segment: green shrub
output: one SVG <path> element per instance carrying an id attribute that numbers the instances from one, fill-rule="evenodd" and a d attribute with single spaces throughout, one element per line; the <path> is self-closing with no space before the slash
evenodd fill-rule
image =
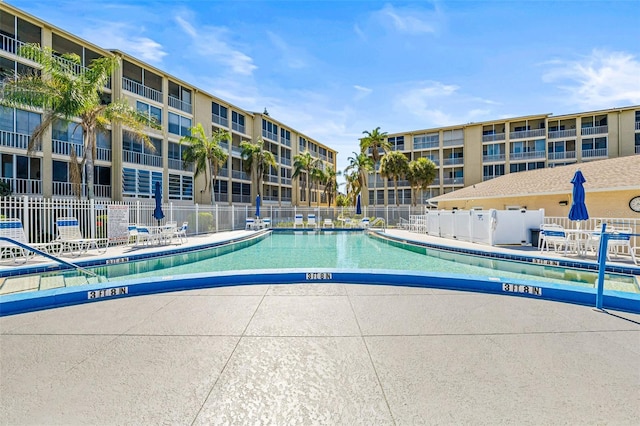
<path id="1" fill-rule="evenodd" d="M 105 213 L 105 215 L 101 215 L 97 216 L 96 221 L 96 237 L 99 238 L 107 238 L 108 228 L 107 229 L 108 221 L 108 217 Z"/>
<path id="2" fill-rule="evenodd" d="M 204 212 L 198 212 L 198 229 L 196 229 L 196 220 L 195 213 L 192 213 L 188 216 L 187 221 L 189 224 L 189 228 L 199 232 L 211 233 L 216 231 L 214 217 L 212 213 Z"/>

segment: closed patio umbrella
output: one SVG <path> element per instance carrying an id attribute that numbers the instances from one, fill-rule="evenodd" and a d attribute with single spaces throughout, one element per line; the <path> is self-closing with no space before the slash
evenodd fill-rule
<path id="1" fill-rule="evenodd" d="M 154 197 L 155 199 L 155 208 L 153 213 L 153 217 L 158 221 L 158 226 L 160 225 L 160 221 L 165 217 L 162 208 L 162 195 L 161 186 L 160 182 L 156 182 L 155 185 Z"/>
<path id="2" fill-rule="evenodd" d="M 257 195 L 256 200 L 256 212 L 255 214 L 258 219 L 260 216 L 260 208 L 261 200 L 260 195 Z"/>
<path id="3" fill-rule="evenodd" d="M 362 214 L 361 203 L 361 197 L 359 193 L 356 200 L 356 215 L 358 215 Z"/>
<path id="4" fill-rule="evenodd" d="M 587 208 L 585 202 L 585 191 L 583 185 L 586 181 L 581 171 L 577 169 L 571 182 L 573 185 L 572 198 L 572 202 L 568 217 L 571 221 L 580 221 L 589 219 Z"/>

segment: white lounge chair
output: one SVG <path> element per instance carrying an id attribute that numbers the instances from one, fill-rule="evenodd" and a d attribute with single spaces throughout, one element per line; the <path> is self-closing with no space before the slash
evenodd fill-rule
<path id="1" fill-rule="evenodd" d="M 182 226 L 174 230 L 173 237 L 177 238 L 180 242 L 181 245 L 183 242 L 187 242 L 187 238 L 188 222 L 183 222 Z"/>
<path id="2" fill-rule="evenodd" d="M 334 228 L 334 225 L 332 219 L 328 218 L 325 218 L 323 222 L 323 228 Z"/>
<path id="3" fill-rule="evenodd" d="M 310 227 L 315 228 L 317 225 L 316 218 L 315 214 L 309 214 L 307 217 L 307 226 Z"/>
<path id="4" fill-rule="evenodd" d="M 296 228 L 299 224 L 299 226 L 304 227 L 303 219 L 303 215 L 301 214 L 296 214 L 294 218 L 294 228 Z"/>
<path id="5" fill-rule="evenodd" d="M 78 256 L 86 252 L 91 249 L 96 249 L 99 254 L 103 254 L 108 248 L 108 238 L 84 238 L 80 229 L 79 223 L 77 219 L 73 217 L 61 217 L 56 220 L 56 225 L 58 232 L 58 236 L 57 241 L 63 244 L 63 248 L 68 249 L 73 256 Z"/>
<path id="6" fill-rule="evenodd" d="M 632 232 L 631 228 L 616 228 L 614 232 L 609 236 L 607 257 L 609 260 L 612 252 L 616 258 L 618 255 L 618 249 L 627 249 L 635 265 L 637 262 L 635 255 L 635 249 L 631 245 L 631 236 Z"/>
<path id="7" fill-rule="evenodd" d="M 369 228 L 370 224 L 370 219 L 368 217 L 364 217 L 360 222 L 361 227 L 365 228 Z"/>
<path id="8" fill-rule="evenodd" d="M 541 252 L 548 251 L 553 247 L 554 251 L 558 252 L 562 248 L 564 248 L 564 254 L 567 251 L 569 243 L 564 227 L 556 224 L 542 224 L 540 230 L 538 247 L 539 245 Z"/>
<path id="9" fill-rule="evenodd" d="M 251 230 L 255 229 L 256 225 L 256 223 L 255 219 L 248 217 L 246 219 L 245 225 L 245 229 L 247 230 Z"/>
<path id="10" fill-rule="evenodd" d="M 271 226 L 271 218 L 266 218 L 262 219 L 262 228 L 270 228 Z"/>
<path id="11" fill-rule="evenodd" d="M 21 220 L 14 218 L 2 218 L 0 221 L 0 237 L 5 237 L 52 255 L 59 255 L 62 249 L 61 244 L 56 242 L 48 243 L 29 243 L 27 238 Z M 32 252 L 24 248 L 5 240 L 0 240 L 0 260 L 6 258 L 11 258 L 17 263 L 20 259 L 23 263 L 35 256 L 35 252 Z"/>

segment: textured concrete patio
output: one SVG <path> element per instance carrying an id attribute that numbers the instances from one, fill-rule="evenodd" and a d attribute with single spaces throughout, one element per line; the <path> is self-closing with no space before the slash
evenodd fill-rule
<path id="1" fill-rule="evenodd" d="M 0 423 L 9 425 L 50 424 L 369 424 L 636 424 L 640 414 L 640 315 L 602 313 L 586 307 L 513 297 L 402 287 L 314 284 L 232 287 L 111 300 L 0 318 Z"/>

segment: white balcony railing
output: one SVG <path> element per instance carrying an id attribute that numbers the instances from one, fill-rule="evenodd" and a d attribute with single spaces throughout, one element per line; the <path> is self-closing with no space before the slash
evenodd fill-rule
<path id="1" fill-rule="evenodd" d="M 636 121 L 635 124 L 635 130 L 640 130 L 640 121 Z"/>
<path id="2" fill-rule="evenodd" d="M 484 135 L 482 137 L 482 142 L 502 141 L 504 141 L 506 137 L 504 133 L 494 133 L 496 134 L 492 134 Z"/>
<path id="3" fill-rule="evenodd" d="M 162 157 L 160 156 L 148 154 L 125 150 L 123 150 L 123 162 L 132 163 L 141 165 L 145 165 L 155 167 L 162 167 Z"/>
<path id="4" fill-rule="evenodd" d="M 512 139 L 520 139 L 538 137 L 544 137 L 546 132 L 546 129 L 535 129 L 533 130 L 518 131 L 510 132 L 509 134 L 509 138 Z"/>
<path id="5" fill-rule="evenodd" d="M 592 149 L 582 150 L 582 158 L 591 158 L 602 157 L 606 157 L 608 156 L 608 152 L 607 148 L 603 148 L 599 149 Z"/>
<path id="6" fill-rule="evenodd" d="M 505 161 L 505 154 L 498 154 L 494 155 L 483 155 L 483 162 L 498 162 Z"/>
<path id="7" fill-rule="evenodd" d="M 548 138 L 551 139 L 555 139 L 566 138 L 575 137 L 576 135 L 576 129 L 572 129 L 568 130 L 550 131 L 548 133 Z"/>
<path id="8" fill-rule="evenodd" d="M 169 169 L 185 171 L 192 172 L 194 171 L 194 167 L 193 163 L 188 163 L 178 159 L 169 158 L 168 161 L 168 167 Z"/>
<path id="9" fill-rule="evenodd" d="M 162 92 L 127 78 L 123 76 L 122 81 L 122 89 L 152 100 L 162 104 L 163 98 Z"/>
<path id="10" fill-rule="evenodd" d="M 31 138 L 30 135 L 6 131 L 2 130 L 0 133 L 0 146 L 5 147 L 19 149 L 27 150 Z M 42 145 L 38 144 L 36 151 L 40 151 Z"/>
<path id="11" fill-rule="evenodd" d="M 604 126 L 586 127 L 582 128 L 581 131 L 581 135 L 584 136 L 600 134 L 607 134 L 608 132 L 608 127 L 609 126 L 605 125 Z"/>
<path id="12" fill-rule="evenodd" d="M 34 179 L 26 179 L 16 178 L 0 177 L 0 181 L 1 181 L 9 185 L 14 196 L 15 195 L 42 195 L 42 181 Z"/>
<path id="13" fill-rule="evenodd" d="M 65 141 L 54 139 L 52 139 L 52 153 L 65 156 L 70 156 L 73 149 L 76 155 L 81 158 L 84 154 L 84 146 L 81 144 Z"/>
<path id="14" fill-rule="evenodd" d="M 189 103 L 169 95 L 168 100 L 168 105 L 173 108 L 178 109 L 184 112 L 191 114 L 192 112 L 192 105 Z"/>
<path id="15" fill-rule="evenodd" d="M 546 151 L 531 151 L 527 152 L 513 152 L 509 154 L 511 160 L 536 159 L 534 158 L 546 158 Z"/>
<path id="16" fill-rule="evenodd" d="M 443 142 L 443 146 L 447 147 L 450 146 L 460 146 L 464 144 L 464 138 L 460 138 L 458 139 L 444 140 Z"/>
<path id="17" fill-rule="evenodd" d="M 453 165 L 459 165 L 464 163 L 464 158 L 457 157 L 455 158 L 444 158 L 443 160 L 443 164 L 444 166 Z"/>
<path id="18" fill-rule="evenodd" d="M 262 132 L 262 136 L 269 139 L 273 141 L 278 141 L 278 137 L 276 133 L 271 132 L 264 130 Z"/>
<path id="19" fill-rule="evenodd" d="M 108 162 L 112 162 L 112 150 L 108 148 L 102 148 L 98 147 L 96 150 L 97 156 L 96 160 Z"/>
<path id="20" fill-rule="evenodd" d="M 233 179 L 250 180 L 250 178 L 246 172 L 242 171 L 232 170 L 232 177 Z"/>
<path id="21" fill-rule="evenodd" d="M 290 139 L 282 138 L 281 136 L 280 142 L 281 144 L 286 146 L 291 147 L 291 141 Z"/>
<path id="22" fill-rule="evenodd" d="M 576 151 L 566 151 L 564 152 L 552 152 L 548 153 L 548 159 L 551 160 L 576 159 Z"/>
<path id="23" fill-rule="evenodd" d="M 243 134 L 246 134 L 245 130 L 245 126 L 234 122 L 232 122 L 232 130 L 234 130 Z"/>
<path id="24" fill-rule="evenodd" d="M 212 122 L 213 122 L 222 126 L 226 128 L 228 128 L 228 118 L 223 117 L 215 114 L 212 114 Z"/>
<path id="25" fill-rule="evenodd" d="M 19 50 L 25 43 L 21 42 L 16 39 L 0 33 L 0 50 L 2 50 L 17 55 Z"/>
<path id="26" fill-rule="evenodd" d="M 446 185 L 463 185 L 464 183 L 464 178 L 460 177 L 455 177 L 457 178 L 445 178 L 443 179 L 443 183 Z"/>
<path id="27" fill-rule="evenodd" d="M 233 146 L 231 150 L 233 155 L 241 156 L 242 152 L 242 149 L 240 147 L 231 145 Z"/>
<path id="28" fill-rule="evenodd" d="M 414 142 L 414 148 L 415 150 L 424 149 L 438 148 L 439 146 L 439 141 L 431 141 L 427 142 Z"/>

